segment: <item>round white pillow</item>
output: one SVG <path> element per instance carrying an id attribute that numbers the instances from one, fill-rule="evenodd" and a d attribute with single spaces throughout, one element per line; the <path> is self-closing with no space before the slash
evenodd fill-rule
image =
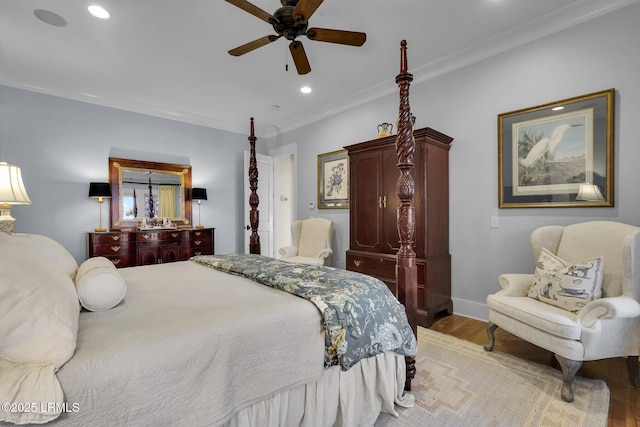
<path id="1" fill-rule="evenodd" d="M 102 311 L 111 309 L 120 303 L 126 294 L 126 283 L 110 261 L 111 266 L 98 266 L 88 269 L 79 270 L 75 282 L 79 301 L 84 308 L 90 311 Z"/>
<path id="2" fill-rule="evenodd" d="M 80 277 L 87 273 L 88 271 L 97 267 L 107 267 L 115 270 L 115 265 L 106 257 L 99 256 L 95 257 L 89 258 L 82 263 L 77 270 L 76 276 Z"/>

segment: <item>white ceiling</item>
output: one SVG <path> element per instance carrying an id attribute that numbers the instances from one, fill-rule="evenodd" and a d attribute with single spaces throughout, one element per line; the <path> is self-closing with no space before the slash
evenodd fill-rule
<path id="1" fill-rule="evenodd" d="M 639 0 L 325 0 L 310 20 L 310 26 L 365 32 L 368 39 L 362 48 L 313 41 L 301 36 L 312 70 L 310 74 L 298 76 L 288 52 L 288 42 L 284 38 L 239 57 L 229 56 L 228 50 L 274 32 L 270 25 L 223 0 L 95 0 L 113 14 L 110 20 L 99 20 L 88 14 L 86 7 L 93 2 L 85 0 L 1 0 L 0 5 L 0 84 L 246 134 L 249 116 L 256 117 L 256 135 L 266 137 L 295 128 L 396 91 L 395 77 L 399 71 L 399 46 L 402 38 L 408 41 L 409 71 L 414 74 L 414 84 L 515 47 L 521 44 L 635 3 Z M 62 16 L 69 23 L 64 28 L 41 22 L 32 12 L 43 8 Z M 280 7 L 279 0 L 253 0 L 253 4 L 270 13 Z M 304 96 L 299 90 L 302 85 L 312 86 L 313 93 Z"/>

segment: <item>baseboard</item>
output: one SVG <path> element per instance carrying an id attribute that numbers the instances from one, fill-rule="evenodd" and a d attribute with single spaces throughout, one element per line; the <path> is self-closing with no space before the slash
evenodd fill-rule
<path id="1" fill-rule="evenodd" d="M 488 321 L 489 310 L 487 305 L 473 301 L 466 300 L 457 298 L 452 298 L 453 304 L 454 313 L 462 316 L 472 318 L 478 320 L 484 321 Z"/>

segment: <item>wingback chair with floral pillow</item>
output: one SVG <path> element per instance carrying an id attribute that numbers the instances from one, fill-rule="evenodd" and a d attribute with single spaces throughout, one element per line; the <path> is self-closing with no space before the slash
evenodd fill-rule
<path id="1" fill-rule="evenodd" d="M 489 322 L 487 329 L 489 341 L 485 349 L 492 352 L 495 343 L 494 330 L 499 327 L 537 346 L 554 353 L 562 369 L 563 375 L 562 399 L 568 402 L 574 401 L 571 386 L 578 370 L 584 361 L 618 357 L 627 357 L 630 384 L 639 389 L 638 358 L 640 351 L 640 227 L 611 221 L 593 221 L 564 226 L 546 226 L 534 230 L 529 238 L 536 266 L 534 274 L 502 274 L 498 280 L 503 290 L 488 296 Z"/>

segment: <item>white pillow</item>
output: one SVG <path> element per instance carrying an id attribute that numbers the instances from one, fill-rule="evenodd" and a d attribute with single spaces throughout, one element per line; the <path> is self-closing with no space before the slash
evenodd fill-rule
<path id="1" fill-rule="evenodd" d="M 528 296 L 541 301 L 575 313 L 579 312 L 587 303 L 601 297 L 602 293 L 601 287 L 603 272 L 603 261 L 602 257 L 585 262 L 573 264 L 560 258 L 543 247 L 536 264 L 534 283 L 528 291 Z"/>
<path id="2" fill-rule="evenodd" d="M 90 270 L 97 267 L 105 267 L 110 268 L 115 270 L 115 265 L 106 257 L 99 256 L 95 257 L 89 258 L 82 263 L 77 270 L 76 277 L 80 277 L 86 274 Z"/>
<path id="3" fill-rule="evenodd" d="M 62 406 L 64 395 L 56 375 L 57 370 L 72 357 L 75 350 L 78 326 L 79 306 L 73 281 L 59 266 L 36 250 L 22 238 L 0 238 L 0 335 L 0 403 L 23 405 L 27 402 L 30 406 L 23 412 L 0 411 L 0 420 L 19 424 L 34 423 L 45 423 L 60 416 L 60 410 L 47 410 L 53 403 L 57 409 Z"/>
<path id="4" fill-rule="evenodd" d="M 78 298 L 82 306 L 89 311 L 102 311 L 111 309 L 120 303 L 126 294 L 126 283 L 111 261 L 103 257 L 90 258 L 83 262 L 78 270 L 75 282 Z"/>
<path id="5" fill-rule="evenodd" d="M 34 249 L 54 262 L 67 273 L 72 280 L 74 279 L 78 268 L 78 265 L 74 257 L 58 242 L 46 236 L 37 234 L 31 234 L 15 233 L 8 236 L 15 241 L 19 241 L 30 246 Z"/>

